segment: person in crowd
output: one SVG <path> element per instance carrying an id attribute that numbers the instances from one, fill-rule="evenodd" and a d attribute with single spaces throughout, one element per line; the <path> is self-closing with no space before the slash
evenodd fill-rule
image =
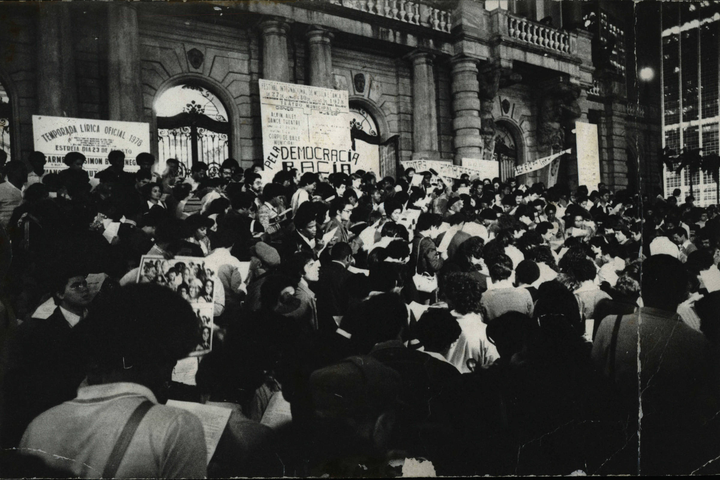
<path id="1" fill-rule="evenodd" d="M 101 474 L 107 478 L 201 478 L 207 475 L 207 454 L 203 429 L 199 419 L 190 412 L 160 404 L 166 400 L 165 388 L 177 360 L 185 356 L 194 347 L 198 334 L 197 320 L 190 306 L 170 290 L 155 285 L 136 285 L 121 288 L 98 303 L 97 308 L 87 320 L 88 384 L 80 388 L 75 399 L 64 402 L 35 418 L 24 433 L 20 446 L 21 452 L 41 458 L 45 463 L 79 477 L 92 478 Z M 132 417 L 138 418 L 133 434 L 125 441 L 122 434 Z"/>
<path id="2" fill-rule="evenodd" d="M 23 200 L 22 188 L 27 180 L 27 169 L 23 163 L 19 161 L 11 161 L 6 164 L 4 168 L 5 180 L 0 186 L 0 225 L 7 230 L 9 221 L 15 208 L 19 207 Z"/>
<path id="3" fill-rule="evenodd" d="M 298 209 L 300 205 L 312 199 L 312 196 L 316 189 L 318 182 L 318 178 L 317 174 L 310 172 L 306 172 L 301 176 L 297 191 L 293 194 L 291 201 L 291 206 L 293 210 L 293 214 L 297 214 Z"/>
<path id="4" fill-rule="evenodd" d="M 30 165 L 31 171 L 29 172 L 27 181 L 24 188 L 26 188 L 35 183 L 42 183 L 43 179 L 47 173 L 45 170 L 45 166 L 47 162 L 45 154 L 38 151 L 33 151 L 28 157 L 28 162 Z"/>
<path id="5" fill-rule="evenodd" d="M 111 184 L 122 183 L 130 183 L 132 180 L 132 175 L 124 171 L 125 165 L 125 154 L 121 151 L 113 150 L 108 153 L 107 160 L 110 166 L 103 170 L 96 173 L 95 178 L 101 183 L 107 183 Z"/>
<path id="6" fill-rule="evenodd" d="M 301 251 L 294 254 L 287 262 L 287 273 L 298 281 L 295 291 L 295 296 L 299 301 L 299 307 L 295 310 L 287 315 L 293 318 L 306 329 L 319 330 L 318 310 L 317 307 L 316 295 L 310 287 L 310 283 L 314 285 L 318 282 L 320 274 L 320 262 L 309 252 Z"/>
<path id="7" fill-rule="evenodd" d="M 643 432 L 640 449 L 640 467 L 646 473 L 688 473 L 713 457 L 708 448 L 708 439 L 716 436 L 714 417 L 717 411 L 717 383 L 713 381 L 715 363 L 710 358 L 711 353 L 710 344 L 703 334 L 684 324 L 675 312 L 687 295 L 688 275 L 681 261 L 668 255 L 652 255 L 643 264 L 641 281 L 643 305 L 634 314 L 606 317 L 599 326 L 592 349 L 592 357 L 598 367 L 627 399 L 638 399 L 637 391 L 643 391 L 640 399 L 643 415 L 641 421 Z"/>
<path id="8" fill-rule="evenodd" d="M 511 258 L 504 254 L 498 254 L 489 266 L 490 277 L 492 282 L 488 287 L 487 291 L 483 293 L 480 303 L 485 321 L 489 324 L 496 318 L 509 311 L 517 311 L 532 317 L 533 307 L 532 295 L 527 289 L 514 287 L 515 275 Z"/>
<path id="9" fill-rule="evenodd" d="M 339 325 L 348 308 L 349 300 L 348 289 L 346 283 L 353 274 L 347 270 L 354 262 L 352 248 L 346 242 L 338 242 L 331 247 L 330 256 L 331 262 L 321 266 L 317 287 L 318 323 L 319 328 L 334 331 Z"/>
<path id="10" fill-rule="evenodd" d="M 414 282 L 414 276 L 417 275 L 435 279 L 442 266 L 444 261 L 437 248 L 433 240 L 438 236 L 441 219 L 439 215 L 428 213 L 423 213 L 419 216 L 415 231 L 415 237 L 413 240 L 413 255 L 409 263 L 409 282 Z M 437 289 L 429 290 L 428 288 L 418 287 L 412 283 L 416 288 L 415 299 L 423 303 L 429 302 L 437 296 Z"/>

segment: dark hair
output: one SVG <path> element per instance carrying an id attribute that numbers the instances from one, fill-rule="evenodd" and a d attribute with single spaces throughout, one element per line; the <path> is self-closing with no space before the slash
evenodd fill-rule
<path id="1" fill-rule="evenodd" d="M 288 287 L 297 287 L 297 281 L 292 278 L 285 275 L 274 274 L 267 276 L 260 288 L 260 299 L 261 309 L 270 310 L 277 304 L 279 297 L 281 291 Z"/>
<path id="2" fill-rule="evenodd" d="M 685 299 L 689 280 L 686 270 L 681 262 L 672 256 L 663 254 L 650 256 L 642 265 L 642 297 L 647 307 L 673 305 L 677 306 Z"/>
<path id="3" fill-rule="evenodd" d="M 396 210 L 401 210 L 402 212 L 402 205 L 398 202 L 394 200 L 386 200 L 384 203 L 384 209 L 387 215 L 389 216 Z"/>
<path id="4" fill-rule="evenodd" d="M 456 272 L 448 273 L 444 278 L 444 295 L 454 310 L 463 315 L 468 313 L 480 311 L 480 302 L 482 294 L 482 289 L 479 282 L 468 273 Z"/>
<path id="5" fill-rule="evenodd" d="M 138 181 L 148 179 L 152 179 L 152 173 L 150 170 L 144 169 L 139 169 L 135 174 L 135 180 Z"/>
<path id="6" fill-rule="evenodd" d="M 134 374 L 146 366 L 155 366 L 173 362 L 186 356 L 197 342 L 200 326 L 196 316 L 189 304 L 176 293 L 162 286 L 150 284 L 134 284 L 116 289 L 99 299 L 86 319 L 88 340 L 85 344 L 89 354 L 89 372 L 98 375 L 114 372 L 122 372 L 130 367 L 135 367 Z"/>
<path id="7" fill-rule="evenodd" d="M 143 163 L 148 163 L 152 166 L 155 162 L 155 158 L 151 153 L 145 152 L 140 152 L 136 157 L 136 164 L 139 165 Z M 198 165 L 203 163 L 202 162 L 198 162 Z M 207 165 L 204 167 L 207 168 Z"/>
<path id="8" fill-rule="evenodd" d="M 342 212 L 349 203 L 343 196 L 339 198 L 334 198 L 331 202 L 329 208 L 330 217 L 334 217 Z"/>
<path id="9" fill-rule="evenodd" d="M 299 183 L 299 187 L 302 187 L 313 184 L 318 182 L 318 176 L 316 173 L 310 172 L 305 172 L 301 177 Z"/>
<path id="10" fill-rule="evenodd" d="M 76 160 L 80 159 L 84 162 L 86 161 L 86 157 L 82 153 L 74 151 L 75 152 L 70 152 L 65 155 L 63 159 L 63 163 L 69 166 L 75 162 Z"/>
<path id="11" fill-rule="evenodd" d="M 382 261 L 370 266 L 369 273 L 370 288 L 374 291 L 388 292 L 397 286 L 400 280 L 396 270 L 389 264 Z"/>
<path id="12" fill-rule="evenodd" d="M 538 298 L 534 310 L 534 317 L 538 319 L 543 316 L 550 315 L 562 315 L 573 328 L 580 333 L 584 331 L 584 325 L 581 318 L 578 302 L 574 294 L 558 280 L 553 280 L 541 284 L 538 289 Z"/>
<path id="13" fill-rule="evenodd" d="M 306 202 L 301 204 L 296 213 L 293 219 L 293 222 L 297 230 L 298 229 L 302 229 L 312 222 L 316 220 L 315 212 L 311 202 Z"/>
<path id="14" fill-rule="evenodd" d="M 286 274 L 292 278 L 299 280 L 305 273 L 305 267 L 310 263 L 316 259 L 313 254 L 307 251 L 299 251 L 292 255 L 287 261 L 283 269 Z"/>
<path id="15" fill-rule="evenodd" d="M 160 184 L 153 182 L 146 184 L 140 189 L 140 191 L 143 197 L 147 200 L 149 200 L 151 195 L 152 189 L 155 187 L 159 187 L 162 191 L 162 187 Z"/>
<path id="16" fill-rule="evenodd" d="M 269 183 L 264 186 L 263 191 L 263 196 L 264 200 L 269 201 L 277 197 L 284 196 L 285 194 L 285 189 L 282 185 L 275 183 Z"/>
<path id="17" fill-rule="evenodd" d="M 116 161 L 124 161 L 125 157 L 125 156 L 124 152 L 117 150 L 113 150 L 108 153 L 108 160 L 111 164 L 115 162 Z"/>
<path id="18" fill-rule="evenodd" d="M 429 308 L 420 318 L 416 326 L 415 332 L 420 342 L 426 351 L 437 352 L 443 352 L 453 344 L 459 337 L 462 331 L 456 319 L 448 309 L 438 308 Z"/>
<path id="19" fill-rule="evenodd" d="M 378 343 L 398 338 L 407 325 L 407 308 L 399 295 L 392 293 L 385 293 L 368 298 L 360 306 L 357 321 L 353 323 L 351 342 L 358 353 L 366 354 Z M 382 311 L 382 315 L 377 314 Z"/>
<path id="20" fill-rule="evenodd" d="M 536 263 L 530 260 L 522 260 L 516 268 L 516 282 L 529 285 L 533 283 L 540 278 L 540 273 L 539 268 Z"/>
<path id="21" fill-rule="evenodd" d="M 440 215 L 424 212 L 419 215 L 416 227 L 416 232 L 421 232 L 429 230 L 433 227 L 439 227 L 442 222 Z"/>
<path id="22" fill-rule="evenodd" d="M 348 256 L 352 255 L 352 249 L 348 243 L 344 242 L 338 242 L 332 247 L 331 252 L 330 258 L 333 260 L 345 260 Z"/>
<path id="23" fill-rule="evenodd" d="M 410 249 L 407 242 L 397 239 L 389 243 L 385 249 L 386 251 L 386 258 L 390 258 L 400 260 L 409 257 L 410 253 Z"/>
<path id="24" fill-rule="evenodd" d="M 381 230 L 381 236 L 384 237 L 393 237 L 397 236 L 398 232 L 398 226 L 396 223 L 392 222 L 386 222 L 383 226 Z"/>
<path id="25" fill-rule="evenodd" d="M 493 261 L 489 266 L 489 271 L 491 279 L 495 282 L 504 280 L 510 278 L 513 272 L 513 264 L 511 258 L 502 253 L 497 255 L 492 259 Z"/>

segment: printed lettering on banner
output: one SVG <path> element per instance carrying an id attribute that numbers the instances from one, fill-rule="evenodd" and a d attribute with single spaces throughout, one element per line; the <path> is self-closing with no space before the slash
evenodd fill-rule
<path id="1" fill-rule="evenodd" d="M 107 158 L 109 151 L 120 150 L 126 155 L 125 170 L 129 172 L 137 171 L 138 167 L 134 159 L 139 153 L 151 151 L 149 123 L 113 121 L 32 115 L 34 149 L 46 155 L 47 163 L 45 171 L 55 173 L 68 168 L 62 161 L 66 154 L 75 151 L 82 153 L 87 158 L 83 167 L 91 177 L 109 166 Z"/>
<path id="2" fill-rule="evenodd" d="M 284 169 L 297 168 L 301 173 L 312 172 L 323 174 L 342 172 L 349 174 L 359 169 L 368 170 L 377 170 L 377 165 L 365 165 L 359 152 L 352 149 L 350 130 L 348 92 L 337 90 L 265 80 L 260 78 L 261 117 L 263 141 L 263 177 L 266 182 L 270 182 L 276 173 Z"/>
<path id="3" fill-rule="evenodd" d="M 463 174 L 468 174 L 471 180 L 478 178 L 488 178 L 486 174 L 488 170 L 483 170 L 476 168 L 455 165 L 450 162 L 445 161 L 427 160 L 412 160 L 410 161 L 401 161 L 402 168 L 415 168 L 416 172 L 428 171 L 431 169 L 436 171 L 440 177 L 460 179 Z"/>
<path id="4" fill-rule="evenodd" d="M 563 151 L 556 153 L 552 155 L 519 165 L 515 167 L 515 175 L 518 176 L 526 174 L 534 171 L 539 170 L 549 165 L 556 159 L 562 155 L 572 152 L 570 148 Z"/>

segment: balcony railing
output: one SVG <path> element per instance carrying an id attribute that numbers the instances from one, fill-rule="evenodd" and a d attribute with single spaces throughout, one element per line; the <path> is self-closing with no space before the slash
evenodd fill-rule
<path id="1" fill-rule="evenodd" d="M 451 28 L 450 12 L 443 10 L 418 2 L 403 0 L 330 0 L 330 3 L 352 9 L 414 25 L 430 28 L 437 31 L 449 33 Z"/>
<path id="2" fill-rule="evenodd" d="M 549 50 L 554 52 L 568 55 L 575 53 L 571 40 L 570 35 L 566 32 L 508 14 L 507 17 L 507 25 L 509 37 L 534 46 Z"/>

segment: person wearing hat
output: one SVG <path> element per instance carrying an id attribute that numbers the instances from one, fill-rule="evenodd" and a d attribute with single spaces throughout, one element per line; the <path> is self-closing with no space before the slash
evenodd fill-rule
<path id="1" fill-rule="evenodd" d="M 202 250 L 204 256 L 210 255 L 211 247 L 210 240 L 208 236 L 208 230 L 216 224 L 213 220 L 198 214 L 194 214 L 184 220 L 187 229 L 191 234 L 185 241 L 199 245 Z"/>
<path id="2" fill-rule="evenodd" d="M 258 242 L 250 248 L 251 261 L 247 280 L 247 297 L 245 301 L 245 306 L 251 311 L 256 311 L 260 309 L 261 305 L 261 288 L 267 277 L 279 267 L 281 263 L 281 259 L 277 250 L 264 242 Z"/>
<path id="3" fill-rule="evenodd" d="M 51 270 L 55 273 L 49 282 L 55 305 L 51 315 L 45 318 L 39 313 L 22 323 L 10 340 L 8 347 L 8 367 L 3 386 L 5 410 L 13 415 L 3 420 L 3 446 L 15 446 L 26 426 L 39 413 L 73 397 L 84 376 L 82 368 L 82 337 L 88 308 L 93 298 L 86 281 L 87 271 L 82 260 L 73 254 L 72 258 L 66 256 Z"/>
<path id="4" fill-rule="evenodd" d="M 86 347 L 88 360 L 82 372 L 87 375 L 87 381 L 71 399 L 37 416 L 27 429 L 20 444 L 21 453 L 37 457 L 50 466 L 68 471 L 70 477 L 137 478 L 204 478 L 207 474 L 207 449 L 201 421 L 192 413 L 162 404 L 167 400 L 167 387 L 177 360 L 188 355 L 196 343 L 200 332 L 197 318 L 189 304 L 167 288 L 157 285 L 133 285 L 117 289 L 100 301 L 88 319 Z M 133 432 L 126 437 L 122 434 L 133 417 L 138 419 Z M 123 438 L 129 438 L 123 449 Z"/>

